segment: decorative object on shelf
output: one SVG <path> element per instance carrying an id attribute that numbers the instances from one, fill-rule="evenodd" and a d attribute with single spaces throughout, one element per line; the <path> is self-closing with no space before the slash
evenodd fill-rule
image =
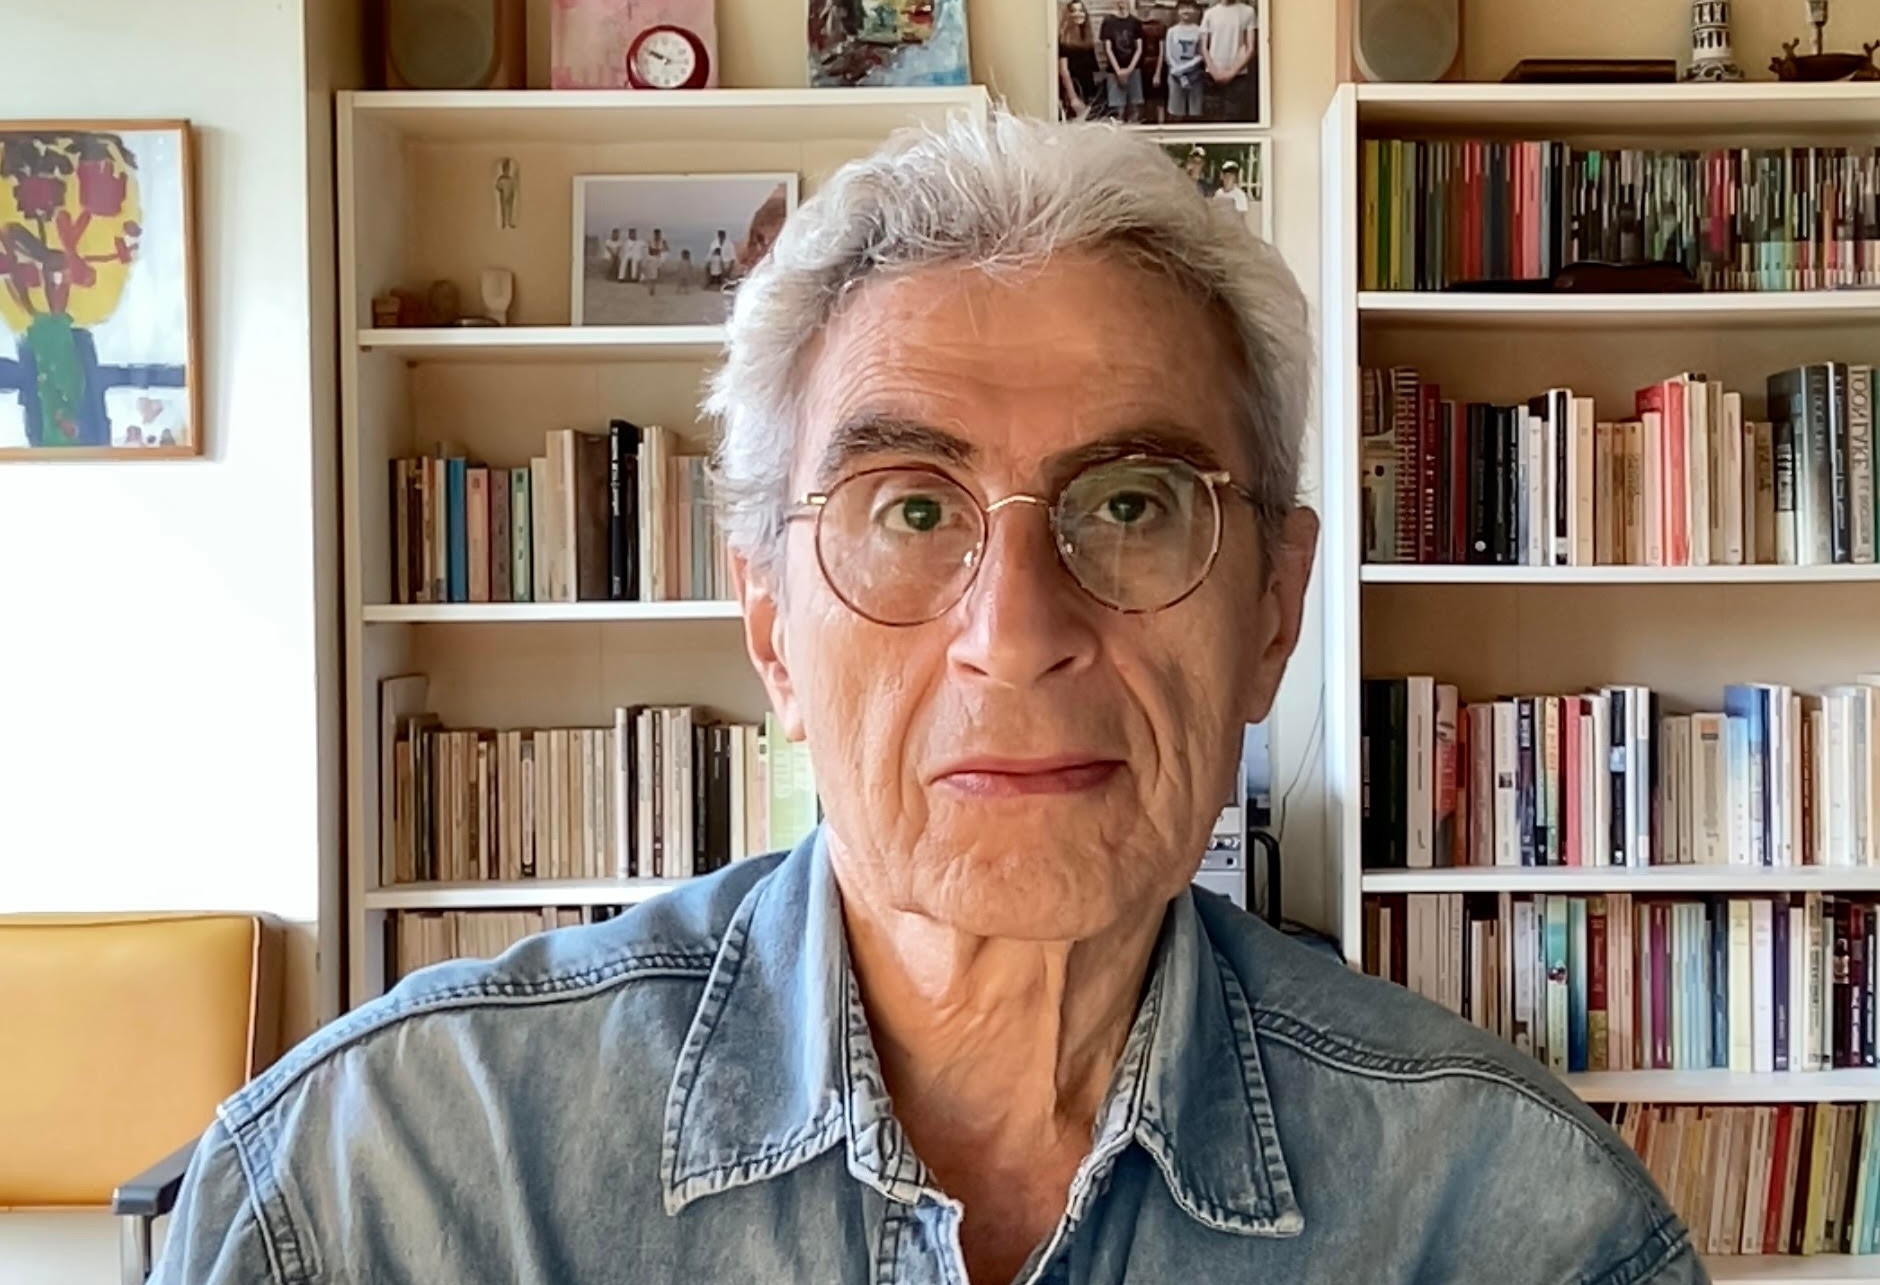
<path id="1" fill-rule="evenodd" d="M 1691 23 L 1691 61 L 1683 75 L 1685 81 L 1738 81 L 1743 79 L 1743 73 L 1734 60 L 1731 39 L 1731 13 L 1730 0 L 1693 0 Z"/>
<path id="2" fill-rule="evenodd" d="M 1354 69 L 1362 79 L 1379 82 L 1432 82 L 1460 76 L 1462 56 L 1462 0 L 1351 0 L 1353 33 L 1350 48 Z"/>
<path id="3" fill-rule="evenodd" d="M 457 90 L 519 88 L 526 86 L 525 27 L 525 0 L 381 0 L 379 40 L 385 89 Z"/>
<path id="4" fill-rule="evenodd" d="M 717 32 L 714 0 L 552 0 L 550 85 L 557 89 L 655 89 L 706 88 L 718 86 Z"/>
<path id="5" fill-rule="evenodd" d="M 965 85 L 969 80 L 969 52 L 964 0 L 810 0 L 808 8 L 808 52 L 810 85 L 817 87 Z"/>
<path id="6" fill-rule="evenodd" d="M 439 279 L 432 283 L 426 292 L 427 325 L 449 326 L 457 324 L 462 315 L 460 295 L 455 283 L 447 279 Z"/>
<path id="7" fill-rule="evenodd" d="M 513 301 L 514 289 L 514 276 L 510 270 L 502 268 L 484 268 L 480 274 L 480 296 L 484 306 L 486 319 L 494 325 L 507 325 L 509 310 Z"/>
<path id="8" fill-rule="evenodd" d="M 492 191 L 496 199 L 497 223 L 499 230 L 512 230 L 517 227 L 516 205 L 520 184 L 520 165 L 512 156 L 502 156 L 493 165 Z"/>
<path id="9" fill-rule="evenodd" d="M 704 88 L 708 83 L 713 69 L 710 50 L 701 36 L 687 28 L 666 24 L 647 28 L 635 39 L 628 53 L 627 68 L 630 85 L 635 89 L 677 90 Z"/>
<path id="10" fill-rule="evenodd" d="M 719 325 L 726 319 L 732 290 L 763 259 L 797 202 L 798 182 L 794 173 L 663 176 L 576 175 L 573 201 L 572 318 L 573 325 L 654 326 Z"/>
<path id="11" fill-rule="evenodd" d="M 1271 175 L 1271 140 L 1264 136 L 1231 138 L 1216 134 L 1188 132 L 1180 135 L 1172 132 L 1157 135 L 1157 141 L 1169 159 L 1191 177 L 1201 195 L 1216 205 L 1239 213 L 1253 233 L 1270 241 L 1272 236 L 1273 202 L 1266 188 Z"/>
<path id="12" fill-rule="evenodd" d="M 1678 81 L 1676 59 L 1620 59 L 1530 58 L 1519 61 L 1503 78 L 1503 83 L 1556 84 L 1627 83 L 1668 83 Z"/>
<path id="13" fill-rule="evenodd" d="M 0 331 L 12 340 L 12 352 L 0 346 L 0 458 L 43 459 L 199 456 L 202 445 L 193 209 L 193 133 L 184 121 L 0 123 Z"/>
<path id="14" fill-rule="evenodd" d="M 1810 82 L 1866 81 L 1880 80 L 1880 66 L 1875 63 L 1874 54 L 1880 47 L 1880 41 L 1864 43 L 1860 54 L 1848 52 L 1827 53 L 1823 51 L 1824 30 L 1828 20 L 1828 0 L 1807 0 L 1808 15 L 1813 28 L 1813 50 L 1811 54 L 1798 55 L 1795 51 L 1800 43 L 1800 39 L 1784 42 L 1782 55 L 1771 61 L 1770 69 L 1780 80 Z"/>
<path id="15" fill-rule="evenodd" d="M 402 303 L 398 296 L 392 291 L 373 296 L 371 303 L 372 325 L 377 328 L 384 329 L 395 328 L 402 324 Z"/>

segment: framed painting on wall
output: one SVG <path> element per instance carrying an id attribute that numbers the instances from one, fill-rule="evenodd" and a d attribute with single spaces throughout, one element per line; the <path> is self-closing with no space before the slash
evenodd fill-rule
<path id="1" fill-rule="evenodd" d="M 193 134 L 185 121 L 0 122 L 0 459 L 144 458 L 197 456 L 203 451 L 193 208 Z"/>
<path id="2" fill-rule="evenodd" d="M 1109 120 L 1153 127 L 1248 129 L 1271 125 L 1270 0 L 1047 0 L 1057 50 L 1052 73 L 1060 120 Z"/>
<path id="3" fill-rule="evenodd" d="M 808 0 L 809 81 L 813 87 L 871 86 L 912 87 L 967 84 L 970 79 L 966 0 Z"/>

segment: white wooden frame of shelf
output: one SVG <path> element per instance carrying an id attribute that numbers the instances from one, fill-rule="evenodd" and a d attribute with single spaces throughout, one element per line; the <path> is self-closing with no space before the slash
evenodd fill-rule
<path id="1" fill-rule="evenodd" d="M 368 605 L 362 610 L 365 624 L 428 624 L 594 622 L 627 622 L 631 623 L 736 621 L 742 618 L 740 605 L 734 601 L 677 601 L 639 602 L 390 604 Z"/>
<path id="2" fill-rule="evenodd" d="M 1689 324 L 1728 325 L 1828 325 L 1880 320 L 1880 288 L 1851 288 L 1813 291 L 1728 291 L 1663 294 L 1478 293 L 1474 292 L 1362 291 L 1357 295 L 1360 320 L 1368 324 L 1398 322 L 1423 326 L 1433 325 L 1556 328 L 1597 325 L 1602 328 L 1641 328 Z"/>
<path id="3" fill-rule="evenodd" d="M 722 326 L 608 326 L 530 325 L 520 326 L 369 328 L 358 331 L 361 351 L 393 354 L 413 362 L 520 362 L 657 360 L 704 361 L 716 359 L 724 349 L 725 331 Z"/>
<path id="4" fill-rule="evenodd" d="M 1364 894 L 1493 892 L 1678 894 L 1717 893 L 1771 895 L 1792 892 L 1880 892 L 1880 867 L 1843 867 L 1821 866 L 1777 867 L 1725 866 L 1692 864 L 1634 868 L 1615 866 L 1563 866 L 1549 867 L 1473 866 L 1362 871 L 1361 883 Z"/>
<path id="5" fill-rule="evenodd" d="M 1750 1073 L 1721 1070 L 1643 1070 L 1571 1073 L 1560 1076 L 1562 1082 L 1583 1100 L 1592 1103 L 1743 1104 L 1880 1101 L 1880 1068 L 1847 1068 L 1796 1072 Z"/>
<path id="6" fill-rule="evenodd" d="M 1438 564 L 1363 564 L 1359 577 L 1364 584 L 1484 585 L 1640 585 L 1660 586 L 1738 584 L 1823 584 L 1880 582 L 1880 564 L 1804 565 L 1608 566 L 1501 566 Z"/>
<path id="7" fill-rule="evenodd" d="M 630 905 L 649 901 L 688 882 L 681 879 L 636 878 L 616 880 L 540 880 L 413 883 L 371 889 L 364 892 L 365 909 L 383 911 L 494 909 L 523 909 L 550 906 L 585 906 Z"/>
<path id="8" fill-rule="evenodd" d="M 1705 1267 L 1717 1285 L 1739 1282 L 1757 1285 L 1820 1285 L 1836 1282 L 1880 1282 L 1880 1256 L 1822 1255 L 1807 1256 L 1775 1255 L 1771 1256 L 1704 1256 Z"/>
<path id="9" fill-rule="evenodd" d="M 1360 84 L 1353 88 L 1358 121 L 1364 128 L 1466 128 L 1496 134 L 1553 130 L 1580 137 L 1611 134 L 1668 137 L 1676 135 L 1763 136 L 1773 131 L 1795 134 L 1856 134 L 1880 124 L 1880 83 L 1731 82 L 1727 83 L 1533 85 L 1492 83 Z"/>

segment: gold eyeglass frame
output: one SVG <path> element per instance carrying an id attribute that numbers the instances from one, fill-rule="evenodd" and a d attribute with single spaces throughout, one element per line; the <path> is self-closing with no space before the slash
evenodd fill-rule
<path id="1" fill-rule="evenodd" d="M 1008 505 L 1029 504 L 1044 508 L 1051 528 L 1053 549 L 1061 568 L 1084 595 L 1105 608 L 1127 615 L 1147 615 L 1174 607 L 1193 595 L 1206 581 L 1218 561 L 1222 541 L 1224 508 L 1220 493 L 1224 489 L 1259 511 L 1265 507 L 1250 489 L 1235 481 L 1227 469 L 1205 470 L 1178 456 L 1133 454 L 1095 462 L 1078 471 L 1059 488 L 1055 498 L 1019 492 L 985 504 L 971 488 L 935 466 L 924 464 L 896 464 L 863 469 L 842 478 L 826 491 L 804 492 L 784 517 L 787 522 L 814 515 L 817 522 L 812 536 L 818 568 L 829 588 L 843 605 L 863 618 L 885 627 L 910 628 L 939 618 L 965 598 L 978 578 L 991 532 L 991 516 Z M 980 517 L 977 543 L 967 560 L 970 568 L 957 593 L 924 617 L 909 621 L 885 620 L 853 603 L 830 572 L 824 555 L 822 517 L 832 495 L 842 487 L 863 478 L 890 472 L 918 472 L 931 474 L 966 493 Z M 1071 551 L 1056 525 L 1056 508 L 1064 493 L 1089 471 L 1119 464 L 1161 464 L 1189 470 L 1208 487 L 1214 516 L 1209 553 L 1193 584 L 1169 601 L 1148 607 L 1126 607 L 1107 601 L 1084 583 L 1066 557 Z"/>

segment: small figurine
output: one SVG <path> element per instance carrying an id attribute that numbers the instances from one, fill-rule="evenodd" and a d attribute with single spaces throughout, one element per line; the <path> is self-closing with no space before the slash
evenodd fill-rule
<path id="1" fill-rule="evenodd" d="M 1807 0 L 1808 17 L 1814 30 L 1812 54 L 1796 54 L 1800 39 L 1784 42 L 1782 55 L 1771 61 L 1770 68 L 1780 80 L 1809 82 L 1868 81 L 1880 80 L 1880 66 L 1875 63 L 1874 54 L 1880 47 L 1880 41 L 1863 44 L 1862 53 L 1824 53 L 1824 31 L 1828 18 L 1828 0 Z"/>
<path id="2" fill-rule="evenodd" d="M 514 158 L 505 156 L 498 159 L 495 165 L 493 187 L 496 198 L 499 231 L 516 229 L 516 200 L 519 189 L 519 167 Z"/>
<path id="3" fill-rule="evenodd" d="M 1681 77 L 1686 81 L 1704 82 L 1740 81 L 1745 77 L 1733 57 L 1730 26 L 1731 19 L 1730 0 L 1693 0 L 1691 25 L 1692 60 Z"/>

